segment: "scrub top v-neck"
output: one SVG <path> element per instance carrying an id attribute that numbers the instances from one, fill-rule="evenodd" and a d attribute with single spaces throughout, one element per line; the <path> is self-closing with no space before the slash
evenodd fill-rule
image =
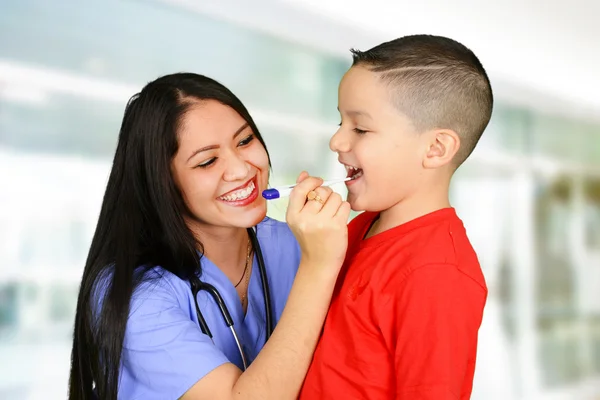
<path id="1" fill-rule="evenodd" d="M 230 362 L 242 369 L 242 360 L 231 330 L 226 326 L 220 311 L 213 298 L 205 290 L 197 294 L 198 305 L 213 335 L 214 342 L 200 330 L 190 283 L 157 266 L 149 272 L 149 276 L 135 291 L 132 299 L 123 348 L 118 397 L 126 399 L 177 399 L 208 373 L 221 365 Z M 201 257 L 201 280 L 214 286 L 219 292 L 229 310 L 249 364 L 254 360 L 266 342 L 266 317 L 262 284 L 255 254 L 248 289 L 248 304 L 245 314 L 236 289 L 229 279 L 206 257 Z M 266 217 L 257 227 L 257 236 L 263 255 L 270 288 L 274 325 L 278 322 L 284 307 L 300 262 L 300 250 L 295 238 L 286 224 Z"/>

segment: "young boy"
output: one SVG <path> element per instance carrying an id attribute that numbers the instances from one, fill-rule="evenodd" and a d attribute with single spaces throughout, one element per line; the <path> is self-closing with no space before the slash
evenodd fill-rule
<path id="1" fill-rule="evenodd" d="M 353 51 L 353 64 L 340 83 L 338 103 L 342 121 L 329 146 L 339 154 L 339 160 L 356 179 L 348 182 L 348 200 L 354 210 L 365 210 L 349 224 L 349 249 L 315 355 L 299 399 L 379 399 L 444 400 L 470 398 L 476 358 L 478 332 L 488 291 L 478 260 L 461 221 L 449 203 L 449 185 L 454 172 L 470 155 L 491 117 L 493 97 L 487 74 L 476 56 L 462 44 L 444 37 L 418 35 L 405 37 L 379 45 L 365 52 Z"/>

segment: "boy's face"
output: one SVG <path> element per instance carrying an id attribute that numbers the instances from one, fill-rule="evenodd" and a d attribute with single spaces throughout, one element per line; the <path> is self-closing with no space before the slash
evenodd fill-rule
<path id="1" fill-rule="evenodd" d="M 356 174 L 359 178 L 347 182 L 348 200 L 353 210 L 381 211 L 390 208 L 415 193 L 424 174 L 423 161 L 428 149 L 427 135 L 421 135 L 416 131 L 408 117 L 404 116 L 392 103 L 389 91 L 376 74 L 361 66 L 354 66 L 347 72 L 340 83 L 338 97 L 338 106 L 341 116 L 341 125 L 330 141 L 330 149 L 338 153 L 338 161 L 345 165 L 349 176 Z"/>

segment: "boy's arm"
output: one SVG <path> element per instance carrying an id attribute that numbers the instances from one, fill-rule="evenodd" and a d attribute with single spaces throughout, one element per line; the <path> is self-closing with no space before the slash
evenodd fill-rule
<path id="1" fill-rule="evenodd" d="M 454 265 L 442 264 L 423 266 L 413 271 L 385 302 L 379 314 L 379 323 L 388 346 L 393 353 L 395 365 L 396 385 L 396 399 L 427 400 L 456 400 L 469 397 L 474 370 L 478 331 L 481 323 L 483 310 L 487 294 L 486 288 L 463 273 Z"/>

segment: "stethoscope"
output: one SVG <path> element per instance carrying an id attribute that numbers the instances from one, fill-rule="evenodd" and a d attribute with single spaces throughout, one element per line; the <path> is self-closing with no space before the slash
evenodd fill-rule
<path id="1" fill-rule="evenodd" d="M 210 337 L 214 344 L 213 336 L 201 312 L 198 304 L 197 295 L 199 291 L 204 290 L 210 294 L 219 308 L 226 325 L 230 328 L 242 360 L 244 370 L 247 370 L 247 360 L 238 335 L 234 327 L 234 322 L 222 297 L 219 292 L 213 285 L 203 282 L 194 274 L 190 281 L 193 296 L 196 308 L 197 315 L 202 332 Z M 270 297 L 270 292 L 263 255 L 255 232 L 255 228 L 248 228 L 247 230 L 253 248 L 256 254 L 258 263 L 259 271 L 262 283 L 267 329 L 265 343 L 268 339 L 273 331 L 272 311 Z"/>

